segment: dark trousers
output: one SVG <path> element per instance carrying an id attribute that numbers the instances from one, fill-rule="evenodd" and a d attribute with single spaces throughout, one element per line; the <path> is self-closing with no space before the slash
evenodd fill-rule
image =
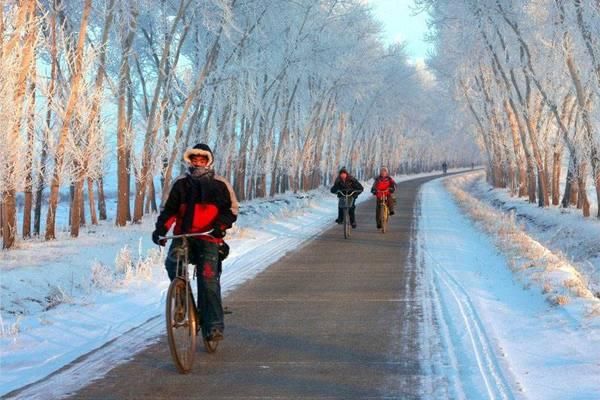
<path id="1" fill-rule="evenodd" d="M 355 206 L 353 206 L 349 208 L 349 212 L 350 222 L 351 224 L 355 224 Z M 338 220 L 343 221 L 344 216 L 343 215 L 344 209 L 342 208 L 338 208 Z"/>
<path id="2" fill-rule="evenodd" d="M 197 301 L 198 305 L 198 309 L 202 318 L 202 330 L 205 337 L 210 333 L 213 328 L 224 330 L 224 321 L 221 294 L 220 278 L 221 272 L 221 264 L 219 259 L 218 244 L 200 240 L 188 239 L 189 247 L 189 261 L 196 266 L 197 276 L 198 297 Z M 177 269 L 177 249 L 181 244 L 181 239 L 174 239 L 171 244 L 165 263 L 169 278 L 172 280 L 176 277 Z"/>

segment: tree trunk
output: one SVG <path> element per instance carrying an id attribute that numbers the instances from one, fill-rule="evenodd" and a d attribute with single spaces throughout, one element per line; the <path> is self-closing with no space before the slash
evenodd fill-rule
<path id="1" fill-rule="evenodd" d="M 578 202 L 577 207 L 582 210 L 584 217 L 590 217 L 590 205 L 587 194 L 586 179 L 587 169 L 585 165 L 581 165 L 578 175 L 577 179 L 578 183 Z"/>
<path id="2" fill-rule="evenodd" d="M 83 180 L 78 180 L 73 186 L 73 195 L 71 209 L 70 217 L 71 233 L 71 237 L 78 237 L 80 225 L 81 224 L 83 209 L 82 211 L 83 197 Z"/>
<path id="3" fill-rule="evenodd" d="M 90 177 L 87 180 L 88 194 L 88 198 L 90 213 L 91 224 L 94 225 L 98 225 L 98 219 L 96 211 L 95 202 L 95 197 L 93 181 Z"/>
<path id="4" fill-rule="evenodd" d="M 560 199 L 560 181 L 561 169 L 562 155 L 562 151 L 555 151 L 553 154 L 552 182 L 552 204 L 558 207 Z"/>
<path id="5" fill-rule="evenodd" d="M 49 142 L 48 132 L 50 131 L 52 119 L 52 110 L 58 72 L 58 57 L 56 27 L 56 13 L 52 10 L 49 17 L 49 38 L 51 66 L 50 75 L 50 79 L 48 85 L 48 96 L 46 112 L 45 128 L 43 137 L 42 150 L 38 175 L 35 200 L 34 223 L 34 233 L 37 237 L 40 233 L 41 227 L 41 213 L 44 187 L 46 182 L 46 166 L 48 154 Z"/>
<path id="6" fill-rule="evenodd" d="M 133 23 L 128 26 L 127 34 L 121 43 L 122 47 L 121 60 L 119 71 L 119 82 L 117 100 L 117 206 L 115 222 L 116 226 L 125 226 L 129 216 L 130 208 L 128 168 L 128 152 L 131 133 L 131 122 L 128 118 L 127 101 L 127 97 L 130 80 L 130 65 L 129 60 L 136 29 L 137 25 L 137 12 L 134 11 Z"/>
<path id="7" fill-rule="evenodd" d="M 34 20 L 35 14 L 35 2 L 24 2 L 18 6 L 17 18 L 15 24 L 13 36 L 2 50 L 8 53 L 14 51 L 20 52 L 20 61 L 14 87 L 14 93 L 13 102 L 15 106 L 14 112 L 18 117 L 13 126 L 8 126 L 9 143 L 19 143 L 20 132 L 21 128 L 20 118 L 23 112 L 28 77 L 32 69 L 32 65 L 35 61 L 35 46 L 37 30 Z M 17 167 L 20 163 L 18 159 L 19 155 L 17 151 L 12 151 L 11 160 L 7 160 L 10 169 L 7 173 L 5 184 L 2 192 L 3 212 L 3 248 L 7 249 L 13 246 L 16 233 L 16 205 Z M 18 41 L 21 37 L 22 31 L 25 36 L 23 47 L 18 47 Z"/>
<path id="8" fill-rule="evenodd" d="M 29 113 L 27 126 L 28 140 L 28 147 L 26 153 L 26 166 L 25 166 L 27 173 L 25 181 L 23 220 L 22 232 L 23 238 L 29 238 L 31 235 L 31 229 L 33 194 L 33 151 L 35 144 L 35 64 L 32 62 L 32 80 L 30 85 Z"/>
<path id="9" fill-rule="evenodd" d="M 3 248 L 6 249 L 10 248 L 14 245 L 16 229 L 16 212 L 13 211 L 16 210 L 16 194 L 14 190 L 8 190 L 3 193 L 2 206 L 2 226 Z"/>
<path id="10" fill-rule="evenodd" d="M 103 177 L 101 177 L 95 182 L 97 182 L 98 198 L 98 207 L 99 219 L 102 220 L 107 220 L 106 202 L 105 198 L 103 181 Z"/>
<path id="11" fill-rule="evenodd" d="M 522 144 L 520 139 L 519 126 L 517 118 L 509 103 L 506 99 L 504 102 L 504 107 L 507 114 L 513 140 L 513 146 L 515 157 L 517 171 L 518 191 L 518 197 L 523 197 L 527 195 L 527 169 L 525 161 L 523 159 L 523 155 Z"/>
<path id="12" fill-rule="evenodd" d="M 86 36 L 88 19 L 91 9 L 91 0 L 86 0 L 82 15 L 79 33 L 78 43 L 75 51 L 74 58 L 73 74 L 70 84 L 71 91 L 68 100 L 63 116 L 63 123 L 59 135 L 58 143 L 56 148 L 54 172 L 52 178 L 48 212 L 46 226 L 46 240 L 50 240 L 55 238 L 55 215 L 59 197 L 59 191 L 64 158 L 64 153 L 68 135 L 70 130 L 71 121 L 79 95 L 83 72 L 82 71 L 83 53 Z"/>
<path id="13" fill-rule="evenodd" d="M 299 84 L 301 80 L 298 78 L 295 84 L 289 99 L 286 110 L 283 122 L 283 126 L 280 135 L 278 143 L 277 151 L 274 158 L 271 176 L 271 180 L 270 197 L 274 196 L 277 192 L 277 185 L 273 183 L 278 182 L 278 178 L 280 175 L 279 166 L 281 161 L 282 153 L 288 139 L 289 131 L 289 117 L 294 98 Z"/>

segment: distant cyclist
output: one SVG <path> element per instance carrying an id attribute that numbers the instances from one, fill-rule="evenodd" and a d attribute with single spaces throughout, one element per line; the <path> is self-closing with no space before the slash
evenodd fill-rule
<path id="1" fill-rule="evenodd" d="M 389 171 L 387 167 L 381 167 L 379 176 L 375 180 L 373 185 L 371 189 L 371 193 L 375 195 L 378 200 L 383 198 L 385 195 L 387 198 L 387 203 L 390 215 L 394 215 L 394 209 L 395 201 L 392 195 L 395 191 L 396 187 L 396 184 L 393 178 L 389 175 Z M 381 229 L 380 223 L 377 217 L 378 208 L 376 208 L 376 214 L 377 228 Z"/>
<path id="2" fill-rule="evenodd" d="M 221 265 L 224 249 L 228 249 L 223 240 L 227 231 L 237 219 L 238 203 L 230 184 L 223 178 L 215 175 L 213 168 L 213 153 L 207 144 L 198 144 L 192 148 L 185 150 L 184 159 L 189 165 L 188 171 L 173 182 L 168 198 L 162 207 L 152 237 L 153 242 L 164 247 L 165 242 L 159 238 L 165 236 L 174 224 L 174 234 L 200 233 L 210 231 L 210 236 L 200 236 L 189 241 L 191 262 L 197 266 L 198 276 L 198 307 L 205 319 L 202 327 L 204 337 L 211 341 L 223 340 L 224 323 L 220 281 Z M 175 279 L 177 264 L 177 250 L 181 243 L 181 239 L 174 239 L 169 249 L 165 264 L 170 280 Z"/>
<path id="3" fill-rule="evenodd" d="M 351 192 L 355 192 L 354 197 L 354 201 L 358 196 L 358 195 L 365 190 L 358 180 L 349 174 L 347 169 L 345 167 L 340 169 L 338 176 L 335 181 L 333 186 L 331 189 L 331 193 L 338 194 L 338 197 L 342 196 L 336 192 L 340 191 L 349 193 Z M 353 229 L 357 227 L 355 216 L 355 204 L 349 210 L 350 223 Z M 336 223 L 341 224 L 343 223 L 343 209 L 338 207 L 338 218 L 336 219 Z"/>

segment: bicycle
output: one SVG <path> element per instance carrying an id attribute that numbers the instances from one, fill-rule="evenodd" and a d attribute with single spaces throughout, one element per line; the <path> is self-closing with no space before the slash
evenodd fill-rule
<path id="1" fill-rule="evenodd" d="M 176 252 L 177 261 L 176 276 L 170 284 L 166 297 L 166 324 L 169 348 L 177 370 L 181 373 L 188 373 L 193 365 L 196 349 L 197 336 L 202 327 L 202 315 L 198 312 L 191 287 L 188 270 L 189 260 L 189 238 L 201 236 L 211 236 L 209 232 L 177 235 L 160 237 L 160 240 L 166 240 L 181 239 L 181 245 L 177 247 Z M 210 341 L 204 338 L 204 348 L 209 353 L 214 353 L 218 346 L 218 341 Z M 195 266 L 193 276 L 195 280 L 197 271 Z"/>
<path id="2" fill-rule="evenodd" d="M 377 225 L 381 227 L 382 233 L 386 233 L 389 216 L 388 197 L 388 191 L 382 191 L 378 190 L 377 193 L 381 193 L 382 195 L 381 197 L 377 196 L 377 201 L 378 203 L 376 211 L 376 219 Z"/>
<path id="3" fill-rule="evenodd" d="M 351 223 L 349 214 L 349 210 L 354 206 L 354 195 L 359 191 L 355 191 L 349 192 L 340 190 L 336 192 L 340 196 L 339 201 L 339 208 L 343 209 L 343 224 L 344 238 L 349 240 L 351 232 Z"/>

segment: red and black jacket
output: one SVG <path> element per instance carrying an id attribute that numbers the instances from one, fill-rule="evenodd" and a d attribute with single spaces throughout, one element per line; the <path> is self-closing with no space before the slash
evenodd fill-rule
<path id="1" fill-rule="evenodd" d="M 230 228 L 236 220 L 239 206 L 235 194 L 230 185 L 224 178 L 210 174 L 199 179 L 193 177 L 188 173 L 177 178 L 173 184 L 167 200 L 161 208 L 161 212 L 156 223 L 156 229 L 162 237 L 174 226 L 174 234 L 195 233 L 210 231 L 213 227 L 217 227 L 224 231 Z M 210 237 L 199 237 L 199 239 L 215 242 L 220 242 L 223 240 Z"/>
<path id="2" fill-rule="evenodd" d="M 396 188 L 396 184 L 394 180 L 389 176 L 384 177 L 378 176 L 375 180 L 371 190 L 371 192 L 379 198 L 383 197 L 384 193 L 388 193 L 389 194 L 394 193 Z"/>

